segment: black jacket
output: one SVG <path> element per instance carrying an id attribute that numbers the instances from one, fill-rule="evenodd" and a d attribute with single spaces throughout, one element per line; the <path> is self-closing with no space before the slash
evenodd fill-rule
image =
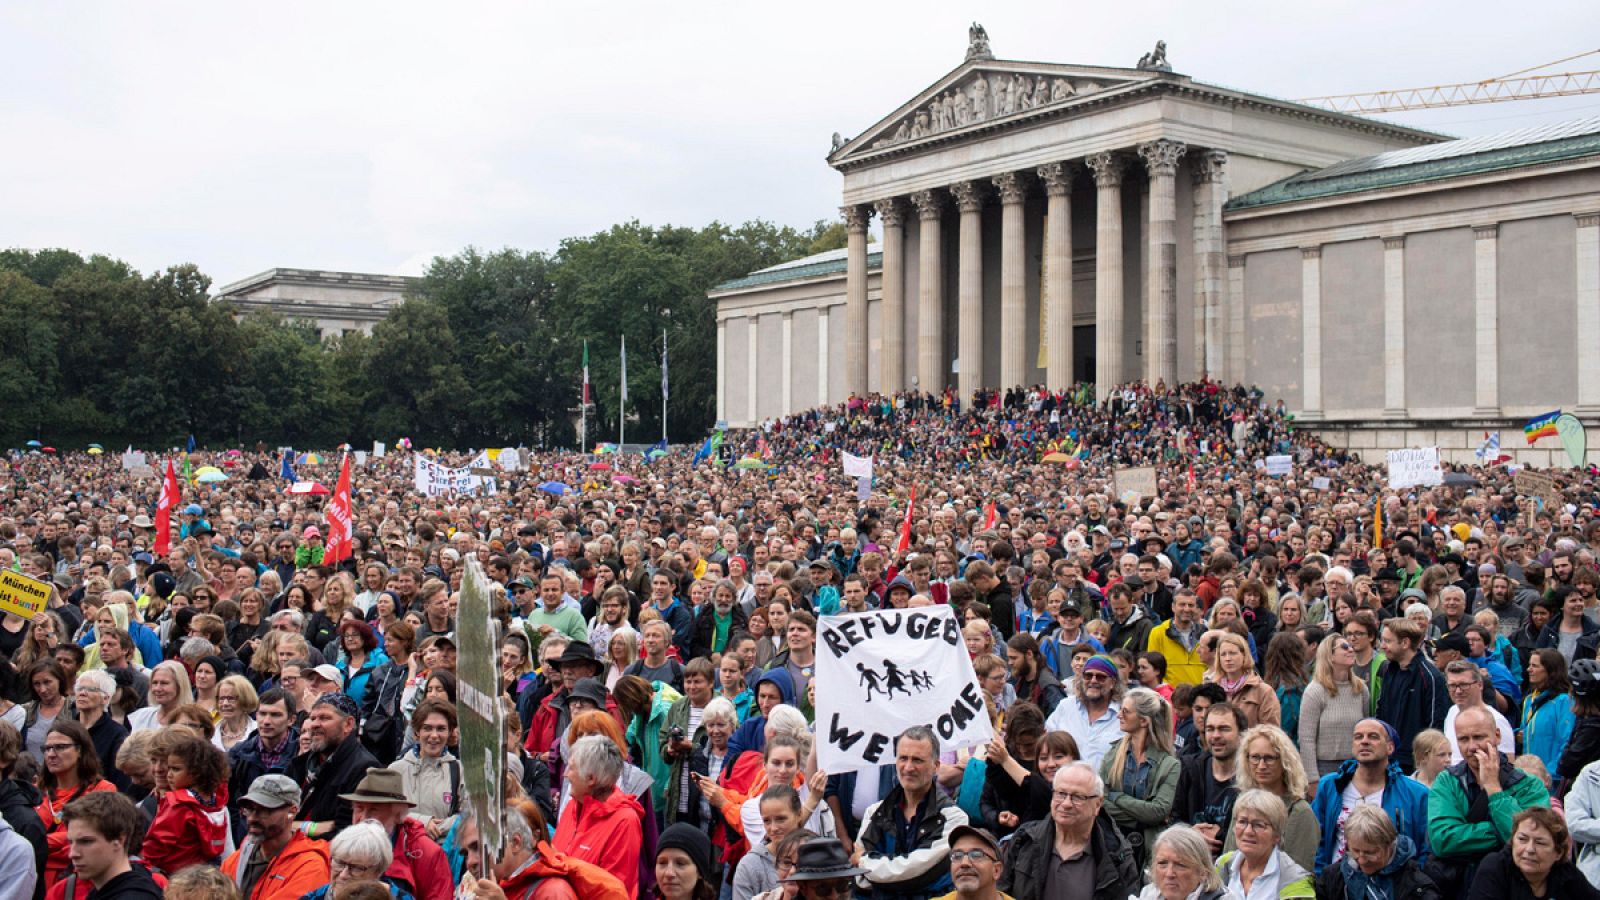
<path id="1" fill-rule="evenodd" d="M 41 875 L 35 895 L 42 897 L 44 893 L 42 873 L 45 869 L 46 855 L 46 831 L 35 809 L 41 799 L 39 791 L 32 786 L 12 778 L 0 779 L 0 815 L 11 825 L 12 829 L 33 845 L 36 859 L 36 869 Z"/>
<path id="2" fill-rule="evenodd" d="M 997 886 L 999 890 L 1018 898 L 1042 897 L 1050 854 L 1054 853 L 1054 821 L 1048 817 L 1023 826 L 1014 833 L 1006 853 L 1005 865 Z M 1140 878 L 1133 856 L 1109 815 L 1102 811 L 1095 824 L 1089 848 L 1095 864 L 1094 900 L 1125 900 L 1140 891 Z"/>
<path id="3" fill-rule="evenodd" d="M 229 770 L 229 799 L 234 802 L 245 796 L 255 779 L 265 774 L 283 774 L 294 760 L 293 754 L 286 755 L 283 765 L 269 767 L 262 762 L 260 733 L 255 731 L 228 750 Z M 298 747 L 298 729 L 291 725 L 287 738 L 291 751 Z M 233 815 L 237 840 L 243 835 L 243 820 L 241 815 Z"/>
<path id="4" fill-rule="evenodd" d="M 1600 758 L 1600 716 L 1585 716 L 1576 717 L 1571 735 L 1559 760 L 1555 774 L 1558 785 L 1556 795 L 1564 798 L 1581 771 L 1587 764 Z"/>
<path id="5" fill-rule="evenodd" d="M 164 892 L 157 884 L 147 868 L 139 863 L 133 863 L 130 870 L 114 878 L 98 889 L 91 890 L 88 896 L 92 900 L 161 900 L 164 896 Z"/>
<path id="6" fill-rule="evenodd" d="M 993 624 L 999 631 L 1003 640 L 1009 640 L 1016 632 L 1017 611 L 1010 589 L 1003 576 L 999 576 L 999 584 L 985 595 L 983 600 L 992 612 Z"/>
<path id="7" fill-rule="evenodd" d="M 695 616 L 691 644 L 691 659 L 701 657 L 709 658 L 712 654 L 716 633 L 715 624 L 714 603 L 704 603 Z M 734 635 L 746 629 L 747 617 L 741 605 L 736 602 L 731 609 L 731 621 L 728 636 L 730 640 Z"/>
<path id="8" fill-rule="evenodd" d="M 132 785 L 131 780 L 115 766 L 116 757 L 129 731 L 121 724 L 115 721 L 107 711 L 102 713 L 94 726 L 89 729 L 89 734 L 106 778 L 120 791 L 126 792 Z"/>
<path id="9" fill-rule="evenodd" d="M 1393 882 L 1393 900 L 1444 900 L 1437 886 L 1420 868 L 1414 860 L 1410 860 L 1395 874 Z M 1346 879 L 1342 863 L 1327 866 L 1315 883 L 1317 897 L 1333 900 L 1346 900 Z"/>
<path id="10" fill-rule="evenodd" d="M 860 834 L 859 847 L 864 856 L 877 856 L 897 859 L 906 857 L 918 850 L 931 850 L 937 853 L 937 860 L 921 872 L 893 882 L 872 881 L 872 890 L 863 893 L 871 897 L 928 898 L 951 890 L 947 835 L 954 828 L 968 820 L 955 801 L 943 795 L 935 784 L 918 809 L 918 817 L 913 827 L 911 846 L 898 846 L 898 813 L 904 799 L 904 789 L 897 783 L 886 797 L 867 811 Z"/>
<path id="11" fill-rule="evenodd" d="M 1195 756 L 1180 756 L 1180 776 L 1172 810 L 1174 821 L 1192 824 L 1213 824 L 1222 826 L 1226 829 L 1231 818 L 1232 799 L 1227 800 L 1227 809 L 1207 810 L 1207 788 L 1214 781 L 1211 772 L 1212 756 L 1209 751 L 1202 750 Z M 1236 798 L 1237 790 L 1236 781 L 1232 793 Z"/>
<path id="12" fill-rule="evenodd" d="M 1479 865 L 1474 879 L 1466 895 L 1466 900 L 1537 900 L 1529 884 L 1514 863 L 1508 850 L 1500 850 L 1487 855 Z M 1563 900 L 1600 900 L 1600 891 L 1590 884 L 1574 863 L 1564 859 L 1557 862 L 1547 880 L 1545 897 Z"/>
<path id="13" fill-rule="evenodd" d="M 407 725 L 400 708 L 402 693 L 409 675 L 408 667 L 391 660 L 371 673 L 363 696 L 360 725 L 358 731 L 361 743 L 372 756 L 386 764 L 400 758 Z"/>
<path id="14" fill-rule="evenodd" d="M 350 825 L 352 818 L 352 807 L 349 801 L 339 799 L 338 795 L 352 793 L 369 768 L 377 767 L 378 763 L 353 734 L 338 746 L 312 775 L 309 764 L 315 753 L 306 753 L 295 758 L 284 772 L 303 787 L 304 799 L 297 820 L 311 822 L 334 821 L 336 832 Z"/>

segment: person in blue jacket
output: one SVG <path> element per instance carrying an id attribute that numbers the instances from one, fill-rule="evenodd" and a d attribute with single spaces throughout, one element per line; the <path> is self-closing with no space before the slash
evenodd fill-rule
<path id="1" fill-rule="evenodd" d="M 1522 673 L 1513 673 L 1495 652 L 1495 635 L 1486 627 L 1474 624 L 1467 627 L 1466 637 L 1470 650 L 1466 658 L 1483 670 L 1494 689 L 1504 697 L 1513 709 L 1520 704 L 1522 700 Z"/>
<path id="2" fill-rule="evenodd" d="M 756 707 L 748 718 L 739 727 L 730 739 L 728 744 L 725 767 L 729 770 L 743 752 L 754 750 L 764 750 L 766 717 L 772 708 L 780 704 L 797 706 L 793 682 L 787 670 L 780 667 L 767 672 L 757 681 L 755 689 Z"/>
<path id="3" fill-rule="evenodd" d="M 1312 808 L 1320 828 L 1320 839 L 1315 858 L 1315 872 L 1319 875 L 1329 866 L 1339 863 L 1345 853 L 1343 821 L 1355 806 L 1363 804 L 1379 805 L 1390 816 L 1399 834 L 1409 837 L 1414 844 L 1419 865 L 1428 858 L 1428 788 L 1404 774 L 1399 764 L 1393 760 L 1399 736 L 1393 727 L 1375 717 L 1359 721 L 1354 730 L 1352 740 L 1354 758 L 1346 761 L 1334 772 L 1322 777 L 1317 785 Z"/>
<path id="4" fill-rule="evenodd" d="M 1522 700 L 1520 724 L 1521 742 L 1525 752 L 1538 756 L 1545 764 L 1547 770 L 1554 773 L 1572 734 L 1576 721 L 1570 694 L 1571 687 L 1565 658 L 1554 648 L 1541 648 L 1532 652 L 1527 667 L 1529 694 Z"/>

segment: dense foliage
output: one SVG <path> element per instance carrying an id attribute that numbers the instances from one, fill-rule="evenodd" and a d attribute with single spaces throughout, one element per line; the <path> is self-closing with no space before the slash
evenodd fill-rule
<path id="1" fill-rule="evenodd" d="M 35 439 L 65 448 L 96 441 L 107 445 L 172 446 L 191 433 L 201 445 L 277 444 L 318 447 L 411 437 L 420 446 L 573 445 L 583 342 L 588 341 L 595 403 L 589 440 L 615 440 L 619 393 L 619 340 L 625 334 L 629 345 L 629 441 L 652 441 L 661 435 L 660 352 L 665 330 L 671 362 L 669 424 L 673 440 L 693 440 L 713 424 L 715 387 L 715 317 L 706 290 L 749 271 L 843 245 L 842 227 L 822 221 L 804 231 L 757 221 L 734 227 L 715 223 L 700 229 L 623 224 L 593 235 L 564 241 L 556 252 L 469 249 L 434 260 L 418 289 L 367 335 L 319 339 L 311 326 L 258 315 L 236 320 L 228 307 L 209 301 L 210 279 L 191 264 L 143 275 L 119 260 L 58 250 L 0 252 L 0 449 Z"/>

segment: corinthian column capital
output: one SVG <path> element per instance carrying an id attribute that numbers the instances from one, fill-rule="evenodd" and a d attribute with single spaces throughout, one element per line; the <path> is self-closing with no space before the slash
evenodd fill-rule
<path id="1" fill-rule="evenodd" d="M 985 201 L 985 193 L 980 183 L 975 181 L 957 182 L 949 187 L 956 200 L 958 208 L 962 213 L 976 212 L 981 210 Z"/>
<path id="2" fill-rule="evenodd" d="M 840 210 L 848 231 L 856 231 L 863 232 L 867 230 L 872 212 L 872 208 L 864 204 L 842 206 Z"/>
<path id="3" fill-rule="evenodd" d="M 1221 150 L 1205 150 L 1192 156 L 1192 176 L 1195 184 L 1216 183 L 1221 183 L 1224 178 L 1228 154 Z"/>
<path id="4" fill-rule="evenodd" d="M 1013 204 L 1023 202 L 1026 198 L 1028 182 L 1025 174 L 1020 172 L 1007 172 L 994 177 L 992 181 L 998 190 L 1002 204 Z"/>
<path id="5" fill-rule="evenodd" d="M 874 203 L 874 208 L 885 228 L 901 226 L 904 222 L 905 208 L 897 198 L 888 198 L 879 200 Z"/>
<path id="6" fill-rule="evenodd" d="M 1103 151 L 1085 157 L 1085 164 L 1092 171 L 1097 187 L 1116 187 L 1121 185 L 1127 158 L 1115 151 Z"/>
<path id="7" fill-rule="evenodd" d="M 1077 166 L 1069 162 L 1056 162 L 1037 167 L 1035 174 L 1045 186 L 1047 195 L 1052 196 L 1057 196 L 1070 194 L 1073 179 L 1077 170 Z"/>
<path id="8" fill-rule="evenodd" d="M 1174 176 L 1178 163 L 1187 150 L 1187 145 L 1180 142 L 1164 139 L 1141 143 L 1137 148 L 1140 156 L 1144 159 L 1151 176 Z"/>
<path id="9" fill-rule="evenodd" d="M 925 190 L 910 194 L 910 201 L 917 211 L 919 218 L 924 221 L 939 218 L 943 210 L 944 204 L 944 198 L 941 193 L 931 190 Z"/>

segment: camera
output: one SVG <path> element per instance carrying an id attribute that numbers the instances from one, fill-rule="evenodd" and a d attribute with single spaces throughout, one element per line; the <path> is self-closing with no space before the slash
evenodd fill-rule
<path id="1" fill-rule="evenodd" d="M 685 731 L 683 727 L 679 726 L 674 726 L 669 731 L 669 738 L 674 741 L 681 741 L 685 740 Z"/>

